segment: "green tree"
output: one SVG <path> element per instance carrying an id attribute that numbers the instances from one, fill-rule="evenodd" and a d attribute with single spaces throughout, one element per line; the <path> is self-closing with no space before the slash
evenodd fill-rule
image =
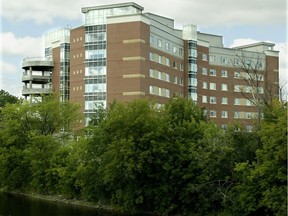
<path id="1" fill-rule="evenodd" d="M 0 92 L 0 107 L 5 107 L 6 104 L 13 104 L 19 102 L 19 99 L 16 97 L 12 95 L 5 91 L 6 90 L 1 89 Z"/>
<path id="2" fill-rule="evenodd" d="M 266 107 L 264 114 L 265 118 L 261 123 L 261 127 L 259 132 L 261 140 L 263 146 L 255 151 L 257 159 L 251 164 L 247 162 L 237 164 L 235 169 L 238 174 L 239 181 L 238 185 L 234 188 L 235 192 L 235 206 L 234 210 L 240 215 L 287 215 L 287 121 L 287 115 L 286 104 L 283 104 L 278 101 L 274 101 L 267 109 Z"/>
<path id="3" fill-rule="evenodd" d="M 154 211 L 162 214 L 177 213 L 185 214 L 194 213 L 204 214 L 213 209 L 214 204 L 221 204 L 223 197 L 219 190 L 219 186 L 213 182 L 224 183 L 227 172 L 223 172 L 219 163 L 223 161 L 226 155 L 221 152 L 227 151 L 221 143 L 222 132 L 213 124 L 207 122 L 203 113 L 192 101 L 176 98 L 163 107 L 158 109 L 149 101 L 142 100 L 130 102 L 126 104 L 114 103 L 107 116 L 94 127 L 92 138 L 87 140 L 85 152 L 82 156 L 81 164 L 78 169 L 79 185 L 82 189 L 83 196 L 92 200 L 104 200 L 127 210 L 145 210 Z M 213 202 L 209 201 L 212 196 Z"/>

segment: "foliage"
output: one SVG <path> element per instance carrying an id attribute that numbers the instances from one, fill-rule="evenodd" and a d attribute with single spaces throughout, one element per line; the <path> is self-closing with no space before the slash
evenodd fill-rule
<path id="1" fill-rule="evenodd" d="M 0 107 L 5 107 L 7 103 L 8 104 L 14 104 L 19 102 L 19 99 L 16 97 L 12 95 L 5 91 L 6 90 L 1 89 L 0 92 Z"/>
<path id="2" fill-rule="evenodd" d="M 234 193 L 238 207 L 233 210 L 240 215 L 287 215 L 287 121 L 287 113 L 286 106 L 274 100 L 274 103 L 270 105 L 270 108 L 265 110 L 265 118 L 261 125 L 261 129 L 259 133 L 263 147 L 256 149 L 256 160 L 251 163 L 246 162 L 237 164 L 235 169 L 238 174 L 239 181 L 238 185 L 234 188 Z"/>
<path id="3" fill-rule="evenodd" d="M 77 118 L 77 108 L 74 104 L 61 104 L 56 96 L 46 98 L 37 104 L 8 104 L 2 109 L 0 127 L 0 188 L 8 190 L 24 190 L 47 194 L 60 194 L 70 198 L 79 198 L 115 206 L 126 211 L 146 211 L 166 215 L 286 215 L 286 192 L 287 186 L 286 173 L 287 121 L 286 105 L 276 101 L 265 108 L 265 116 L 256 132 L 247 132 L 237 125 L 237 130 L 232 126 L 225 132 L 206 119 L 204 113 L 192 101 L 181 98 L 173 98 L 164 106 L 160 107 L 148 100 L 137 100 L 127 103 L 114 102 L 108 109 L 98 107 L 94 118 L 84 134 L 76 140 L 68 139 L 58 139 L 60 130 L 70 131 L 70 123 Z"/>

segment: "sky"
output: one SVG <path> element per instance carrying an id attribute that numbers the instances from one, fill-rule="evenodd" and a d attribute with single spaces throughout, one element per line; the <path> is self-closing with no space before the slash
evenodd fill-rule
<path id="1" fill-rule="evenodd" d="M 223 36 L 224 47 L 230 47 L 262 41 L 272 42 L 275 43 L 275 50 L 280 51 L 279 55 L 280 67 L 280 85 L 284 85 L 288 90 L 288 65 L 287 22 L 287 0 L 243 0 L 241 1 L 231 0 L 134 0 L 134 2 L 144 7 L 144 13 L 148 12 L 174 19 L 176 28 L 181 29 L 186 24 L 195 24 L 200 32 L 219 35 Z M 24 57 L 37 57 L 44 56 L 44 39 L 43 35 L 51 30 L 63 27 L 77 27 L 84 24 L 84 16 L 81 12 L 81 8 L 91 6 L 126 2 L 128 1 L 122 0 L 25 0 L 19 1 L 7 0 L 0 0 L 0 14 L 1 18 L 0 29 L 0 89 L 3 89 L 13 95 L 20 97 L 23 85 L 21 81 L 23 70 L 21 67 Z"/>

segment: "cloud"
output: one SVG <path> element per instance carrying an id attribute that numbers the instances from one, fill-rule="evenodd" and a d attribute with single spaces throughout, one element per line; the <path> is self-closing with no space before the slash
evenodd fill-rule
<path id="1" fill-rule="evenodd" d="M 43 37 L 32 37 L 28 36 L 24 37 L 16 37 L 14 33 L 10 32 L 3 32 L 5 33 L 0 33 L 0 41 L 2 41 L 2 43 L 0 43 L 0 47 L 1 53 L 4 56 L 20 56 L 24 57 L 29 56 L 39 56 L 43 55 L 43 42 Z"/>
<path id="2" fill-rule="evenodd" d="M 3 89 L 11 94 L 16 96 L 19 97 L 21 96 L 21 92 L 22 86 L 21 77 L 22 75 L 19 68 L 13 64 L 0 60 L 0 72 L 1 70 L 0 77 L 0 89 Z M 5 79 L 3 78 L 4 76 L 5 78 Z"/>
<path id="3" fill-rule="evenodd" d="M 193 23 L 201 25 L 219 25 L 252 24 L 261 24 L 282 23 L 286 21 L 286 0 L 279 0 L 263 2 L 263 0 L 246 0 L 242 1 L 220 0 L 204 0 L 198 1 L 184 0 L 180 0 L 176 2 L 171 0 L 159 0 L 155 1 L 141 0 L 135 0 L 135 3 L 139 4 L 144 7 L 146 12 L 152 12 L 175 19 L 175 22 L 184 23 Z M 80 0 L 76 1 L 66 0 L 30 0 L 20 1 L 2 0 L 3 4 L 1 14 L 4 17 L 15 22 L 31 20 L 37 23 L 51 23 L 58 18 L 63 18 L 71 20 L 79 19 L 83 16 L 81 12 L 82 7 L 124 2 L 121 0 L 98 0 L 96 3 L 95 0 Z"/>

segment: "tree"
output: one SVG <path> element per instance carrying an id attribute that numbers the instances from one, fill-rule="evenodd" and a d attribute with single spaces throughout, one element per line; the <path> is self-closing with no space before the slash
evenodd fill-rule
<path id="1" fill-rule="evenodd" d="M 234 215 L 287 215 L 287 121 L 287 106 L 275 100 L 268 108 L 265 108 L 264 113 L 265 118 L 261 123 L 261 127 L 259 132 L 262 144 L 262 147 L 256 150 L 256 160 L 251 163 L 247 162 L 239 163 L 236 166 L 235 170 L 238 176 L 238 183 L 233 190 L 234 190 L 235 203 L 234 208 Z"/>
<path id="2" fill-rule="evenodd" d="M 12 95 L 5 91 L 6 90 L 1 89 L 0 92 L 0 107 L 5 107 L 7 103 L 8 104 L 11 104 L 19 102 L 19 99 L 16 97 Z"/>
<path id="3" fill-rule="evenodd" d="M 94 201 L 105 200 L 126 210 L 147 210 L 165 214 L 177 213 L 182 214 L 194 213 L 205 214 L 211 210 L 220 208 L 223 196 L 220 192 L 219 181 L 224 191 L 223 183 L 227 180 L 226 176 L 228 172 L 219 164 L 225 160 L 225 149 L 220 138 L 223 132 L 212 123 L 207 122 L 203 113 L 192 101 L 179 98 L 170 99 L 168 104 L 158 109 L 149 101 L 141 100 L 130 102 L 126 104 L 114 103 L 104 120 L 99 122 L 92 132 L 93 136 L 84 146 L 81 163 L 78 169 L 79 185 L 82 189 L 82 196 Z"/>
<path id="4" fill-rule="evenodd" d="M 8 104 L 1 109 L 0 134 L 0 186 L 9 190 L 18 189 L 22 189 L 28 186 L 30 181 L 34 181 L 33 185 L 38 184 L 37 182 L 43 183 L 45 170 L 49 168 L 49 159 L 52 153 L 55 149 L 55 132 L 59 133 L 61 129 L 68 131 L 70 130 L 69 125 L 77 116 L 77 112 L 78 106 L 68 103 L 61 103 L 57 97 L 53 96 L 49 96 L 43 99 L 43 101 L 35 104 L 25 102 L 17 104 Z"/>
<path id="5" fill-rule="evenodd" d="M 279 98 L 279 92 L 282 88 L 279 87 L 279 83 L 275 81 L 280 77 L 275 78 L 276 75 L 272 69 L 265 67 L 265 60 L 263 55 L 259 54 L 248 54 L 243 51 L 236 51 L 237 58 L 233 61 L 234 68 L 239 72 L 235 72 L 234 77 L 240 79 L 236 88 L 236 90 L 241 92 L 242 96 L 248 100 L 256 107 L 257 111 L 257 121 L 256 125 L 259 130 L 259 125 L 263 116 L 263 108 L 271 104 L 273 100 Z"/>

